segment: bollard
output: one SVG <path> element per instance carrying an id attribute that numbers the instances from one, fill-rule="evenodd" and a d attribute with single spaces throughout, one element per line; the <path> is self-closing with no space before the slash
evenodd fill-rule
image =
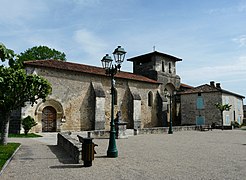
<path id="1" fill-rule="evenodd" d="M 94 159 L 94 154 L 96 154 L 95 150 L 94 149 L 95 146 L 99 146 L 96 144 L 95 144 L 92 142 L 93 138 L 84 138 L 78 135 L 76 136 L 80 139 L 79 140 L 82 144 L 82 160 L 84 161 L 84 165 L 85 167 L 89 167 L 92 166 L 92 162 Z"/>

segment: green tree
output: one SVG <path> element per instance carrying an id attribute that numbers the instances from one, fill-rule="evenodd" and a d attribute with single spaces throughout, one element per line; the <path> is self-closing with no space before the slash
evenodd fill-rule
<path id="1" fill-rule="evenodd" d="M 0 58 L 3 63 L 5 60 L 8 60 L 10 65 L 13 65 L 15 63 L 15 59 L 14 59 L 16 55 L 15 54 L 13 50 L 9 49 L 6 48 L 4 44 L 0 42 Z"/>
<path id="2" fill-rule="evenodd" d="M 11 67 L 11 63 L 9 61 L 10 67 L 0 66 L 0 115 L 2 123 L 1 128 L 1 135 L 0 144 L 6 145 L 7 144 L 10 116 L 13 110 L 17 109 L 21 107 L 24 107 L 26 102 L 30 102 L 31 106 L 32 105 L 37 102 L 38 99 L 45 99 L 51 91 L 51 86 L 47 80 L 39 76 L 30 74 L 30 75 L 26 74 L 25 69 L 15 69 Z M 7 53 L 11 52 L 4 46 L 0 44 L 0 56 L 2 61 L 9 60 L 9 56 L 13 61 L 15 60 L 14 53 L 10 57 Z"/>
<path id="3" fill-rule="evenodd" d="M 224 129 L 223 122 L 223 112 L 225 111 L 229 111 L 230 110 L 232 105 L 226 104 L 224 104 L 224 105 L 220 103 L 216 103 L 215 105 L 218 110 L 220 111 L 221 115 L 221 125 L 222 131 Z"/>
<path id="4" fill-rule="evenodd" d="M 45 60 L 52 59 L 57 60 L 66 61 L 66 56 L 64 52 L 61 52 L 54 49 L 52 49 L 46 46 L 35 46 L 31 48 L 30 48 L 25 51 L 20 53 L 18 56 L 18 58 L 17 63 L 22 67 L 23 67 L 23 63 L 24 61 L 37 60 Z"/>
<path id="5" fill-rule="evenodd" d="M 31 128 L 37 125 L 37 124 L 34 119 L 30 116 L 28 116 L 23 119 L 22 120 L 22 127 L 23 125 L 25 135 L 27 135 Z"/>

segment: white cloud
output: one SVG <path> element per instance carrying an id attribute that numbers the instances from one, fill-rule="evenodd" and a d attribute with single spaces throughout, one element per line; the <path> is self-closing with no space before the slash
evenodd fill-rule
<path id="1" fill-rule="evenodd" d="M 240 47 L 246 46 L 246 35 L 241 35 L 240 37 L 236 38 L 233 39 L 234 42 L 238 43 Z"/>
<path id="2" fill-rule="evenodd" d="M 216 66 L 211 66 L 203 67 L 199 68 L 197 67 L 193 69 L 188 69 L 184 71 L 181 71 L 181 77 L 183 77 L 182 79 L 196 82 L 199 81 L 201 82 L 206 81 L 221 79 L 229 81 L 235 81 L 235 78 L 241 78 L 246 76 L 246 56 L 241 56 L 243 57 L 239 57 L 237 60 L 230 64 L 227 64 L 223 65 L 223 64 Z"/>
<path id="3" fill-rule="evenodd" d="M 93 33 L 85 29 L 81 29 L 74 32 L 74 36 L 73 39 L 78 43 L 79 47 L 77 48 L 79 52 L 80 51 L 84 51 L 90 59 L 95 60 L 104 56 L 106 51 L 107 47 L 106 41 L 102 39 Z"/>

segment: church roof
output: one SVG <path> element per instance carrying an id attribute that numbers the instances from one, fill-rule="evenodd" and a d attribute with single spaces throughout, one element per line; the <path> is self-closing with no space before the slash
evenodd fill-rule
<path id="1" fill-rule="evenodd" d="M 163 53 L 156 51 L 149 53 L 143 55 L 137 56 L 126 60 L 129 61 L 145 61 L 150 60 L 150 58 L 157 55 L 160 56 L 170 58 L 172 60 L 177 61 L 181 61 L 183 60 L 174 56 Z"/>
<path id="2" fill-rule="evenodd" d="M 106 76 L 105 71 L 105 69 L 99 67 L 86 65 L 82 64 L 75 63 L 69 62 L 65 62 L 57 60 L 38 60 L 34 61 L 26 61 L 24 62 L 25 66 L 41 67 L 48 68 L 57 69 L 62 70 L 79 72 L 84 73 L 92 74 L 97 75 Z M 155 80 L 148 78 L 144 76 L 139 75 L 127 72 L 125 72 L 121 71 L 114 76 L 117 78 L 127 79 L 145 82 L 157 84 L 161 84 Z"/>
<path id="3" fill-rule="evenodd" d="M 228 91 L 221 88 L 220 85 L 219 83 L 216 84 L 219 84 L 219 86 L 216 87 L 216 86 L 206 84 L 202 85 L 189 89 L 186 90 L 182 92 L 179 92 L 179 94 L 191 94 L 200 93 L 204 93 L 219 92 L 228 94 L 236 96 L 241 98 L 245 98 L 244 96 Z"/>
<path id="4" fill-rule="evenodd" d="M 181 82 L 180 87 L 187 89 L 190 89 L 195 88 L 193 86 L 182 83 Z"/>

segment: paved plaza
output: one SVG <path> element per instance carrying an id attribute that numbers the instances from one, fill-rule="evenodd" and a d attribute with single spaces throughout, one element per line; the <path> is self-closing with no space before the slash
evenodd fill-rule
<path id="1" fill-rule="evenodd" d="M 131 136 L 127 139 L 121 139 L 117 140 L 117 146 L 119 153 L 119 158 L 107 158 L 106 154 L 108 143 L 108 139 L 94 139 L 94 142 L 98 145 L 92 167 L 85 167 L 81 164 L 74 164 L 71 158 L 63 151 L 56 146 L 56 134 L 48 133 L 41 138 L 27 139 L 12 139 L 10 141 L 21 142 L 22 146 L 4 171 L 0 177 L 1 180 L 55 180 L 59 179 L 75 180 L 88 179 L 92 180 L 96 179 L 101 180 L 118 179 L 116 180 L 125 179 L 137 180 L 150 179 L 164 179 L 197 180 L 218 179 L 239 180 L 246 179 L 246 131 L 240 130 L 215 130 L 206 132 L 194 131 L 187 131 L 175 132 L 171 135 L 165 134 L 141 135 Z"/>

